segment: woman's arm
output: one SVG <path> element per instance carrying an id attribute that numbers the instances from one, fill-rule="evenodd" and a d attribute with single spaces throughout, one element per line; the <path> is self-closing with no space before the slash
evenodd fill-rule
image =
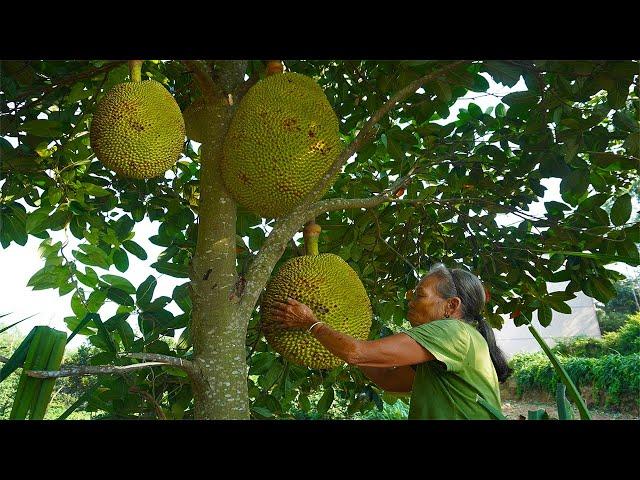
<path id="1" fill-rule="evenodd" d="M 271 319 L 279 328 L 308 328 L 314 324 L 311 333 L 320 343 L 332 353 L 350 364 L 362 367 L 377 367 L 382 368 L 399 367 L 418 364 L 435 359 L 434 356 L 410 337 L 402 333 L 371 341 L 363 341 L 334 330 L 324 323 L 317 323 L 317 319 L 309 307 L 290 298 L 287 303 L 274 302 L 268 312 Z"/>
<path id="2" fill-rule="evenodd" d="M 411 392 L 415 376 L 415 372 L 411 366 L 406 366 L 394 368 L 364 367 L 361 365 L 360 369 L 364 374 L 380 388 L 389 392 Z"/>
<path id="3" fill-rule="evenodd" d="M 418 364 L 435 359 L 431 353 L 406 334 L 400 333 L 380 339 L 368 341 L 363 341 L 334 330 L 324 323 L 319 323 L 312 330 L 311 334 L 317 339 L 332 353 L 350 364 L 362 367 L 376 367 L 383 368 L 407 366 Z"/>

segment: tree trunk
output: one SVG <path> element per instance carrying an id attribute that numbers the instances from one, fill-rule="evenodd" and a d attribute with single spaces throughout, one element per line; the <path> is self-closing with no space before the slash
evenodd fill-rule
<path id="1" fill-rule="evenodd" d="M 195 417 L 199 419 L 249 419 L 249 404 L 247 384 L 246 344 L 246 333 L 250 315 L 240 315 L 235 296 L 237 278 L 235 245 L 236 231 L 236 204 L 224 187 L 219 171 L 224 136 L 228 128 L 231 112 L 230 107 L 225 114 L 216 108 L 209 121 L 215 122 L 215 134 L 208 136 L 201 148 L 199 219 L 196 251 L 191 263 L 191 293 L 193 306 L 191 324 L 194 353 L 194 363 L 200 374 L 192 378 L 195 407 Z M 237 68 L 233 83 L 242 82 L 244 69 Z M 211 104 L 222 99 L 211 99 Z M 222 93 L 228 90 L 222 84 Z"/>

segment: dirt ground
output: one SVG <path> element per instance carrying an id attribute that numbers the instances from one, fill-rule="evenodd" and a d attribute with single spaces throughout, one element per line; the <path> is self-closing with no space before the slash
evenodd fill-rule
<path id="1" fill-rule="evenodd" d="M 521 414 L 526 418 L 529 410 L 545 409 L 551 417 L 558 417 L 556 404 L 552 403 L 532 402 L 524 402 L 511 399 L 503 401 L 502 410 L 503 414 L 509 419 L 517 420 Z M 599 410 L 591 408 L 589 410 L 594 420 L 640 420 L 640 417 L 622 413 Z M 579 419 L 579 412 L 573 407 L 574 418 Z"/>

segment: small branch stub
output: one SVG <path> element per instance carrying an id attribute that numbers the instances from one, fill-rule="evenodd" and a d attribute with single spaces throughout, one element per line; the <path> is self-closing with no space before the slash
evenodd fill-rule
<path id="1" fill-rule="evenodd" d="M 315 223 L 315 220 L 312 220 L 305 224 L 303 232 L 303 236 L 305 245 L 306 255 L 319 255 L 318 241 L 321 230 L 321 227 Z"/>
<path id="2" fill-rule="evenodd" d="M 141 60 L 130 60 L 128 63 L 130 72 L 131 80 L 134 82 L 141 82 L 142 78 L 141 77 L 141 70 L 143 61 Z"/>
<path id="3" fill-rule="evenodd" d="M 267 76 L 273 75 L 279 73 L 283 73 L 284 69 L 284 66 L 281 60 L 269 60 L 267 62 L 265 74 Z"/>

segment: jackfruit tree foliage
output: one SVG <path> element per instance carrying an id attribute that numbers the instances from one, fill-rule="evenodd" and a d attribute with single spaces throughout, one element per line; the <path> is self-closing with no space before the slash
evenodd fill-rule
<path id="1" fill-rule="evenodd" d="M 616 295 L 611 283 L 621 277 L 606 265 L 615 261 L 638 266 L 639 227 L 631 218 L 633 186 L 637 179 L 640 153 L 638 63 L 630 61 L 490 61 L 465 62 L 428 83 L 380 120 L 374 140 L 364 145 L 329 190 L 325 197 L 362 198 L 381 192 L 398 177 L 411 173 L 413 179 L 401 196 L 416 202 L 385 203 L 368 210 L 356 208 L 319 215 L 316 220 L 322 228 L 319 251 L 339 255 L 358 273 L 373 303 L 372 339 L 406 327 L 404 294 L 417 283 L 414 268 L 421 272 L 435 261 L 464 266 L 479 275 L 491 294 L 486 316 L 497 328 L 504 321 L 501 315 L 520 310 L 516 323 L 523 323 L 535 310 L 544 326 L 552 320 L 553 312 L 569 312 L 565 302 L 581 291 L 604 302 Z M 127 363 L 115 353 L 145 351 L 184 356 L 190 347 L 187 333 L 175 341 L 170 337 L 189 323 L 191 305 L 185 281 L 196 238 L 199 165 L 198 150 L 188 143 L 183 156 L 163 178 L 137 180 L 118 177 L 97 160 L 89 146 L 88 127 L 97 102 L 112 86 L 128 78 L 126 63 L 101 61 L 3 61 L 0 98 L 0 175 L 0 241 L 3 248 L 25 244 L 30 236 L 40 241 L 44 266 L 28 282 L 35 289 L 56 289 L 70 300 L 73 315 L 65 319 L 69 330 L 84 336 L 101 351 L 92 360 L 92 364 Z M 249 324 L 247 346 L 251 411 L 255 418 L 302 416 L 311 411 L 324 415 L 332 404 L 346 407 L 346 414 L 382 406 L 383 393 L 367 381 L 357 368 L 344 365 L 331 370 L 312 370 L 289 363 L 267 346 L 256 315 Z M 353 140 L 364 123 L 389 97 L 413 80 L 449 64 L 441 61 L 299 61 L 286 61 L 287 69 L 317 79 L 340 121 L 340 133 L 346 145 Z M 192 392 L 182 373 L 171 368 L 156 367 L 123 377 L 108 375 L 98 376 L 100 387 L 87 392 L 88 408 L 112 418 L 159 417 L 158 408 L 140 391 L 151 394 L 166 418 L 192 418 Z M 143 74 L 165 85 L 183 110 L 198 96 L 187 69 L 178 61 L 144 63 Z M 266 238 L 263 220 L 240 209 L 237 224 L 237 266 L 241 276 Z M 451 107 L 463 95 L 486 96 L 489 78 L 503 87 L 523 86 L 499 98 L 494 108 L 483 109 L 471 99 L 450 119 Z M 163 249 L 161 255 L 149 259 L 137 232 L 141 221 L 153 221 L 158 232 L 148 240 Z M 528 206 L 545 196 L 547 178 L 559 182 L 561 199 L 545 202 L 543 215 L 526 215 Z M 145 281 L 135 286 L 125 277 L 134 256 L 151 264 L 152 270 Z M 179 279 L 171 297 L 153 295 L 156 284 Z M 547 282 L 569 282 L 566 291 L 548 293 Z M 262 74 L 262 62 L 251 61 L 246 73 L 251 77 Z M 298 252 L 290 243 L 276 268 Z M 498 214 L 514 213 L 509 222 L 497 222 Z M 116 314 L 104 313 L 114 304 L 119 305 Z M 63 243 L 65 229 L 71 242 Z"/>

